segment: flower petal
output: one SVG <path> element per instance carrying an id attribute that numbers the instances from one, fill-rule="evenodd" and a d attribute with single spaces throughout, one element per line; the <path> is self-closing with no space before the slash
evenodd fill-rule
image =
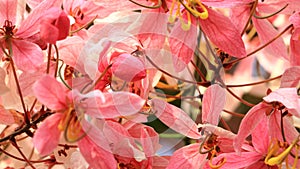
<path id="1" fill-rule="evenodd" d="M 200 154 L 199 151 L 200 145 L 196 143 L 195 144 L 191 144 L 187 146 L 181 148 L 174 152 L 174 153 L 169 162 L 169 164 L 167 167 L 167 169 L 182 169 L 193 168 L 198 169 L 203 167 L 200 166 L 203 166 L 206 161 L 207 154 Z"/>
<path id="2" fill-rule="evenodd" d="M 107 92 L 103 93 L 105 100 L 102 99 L 102 97 L 88 98 L 85 101 L 89 107 L 89 111 L 85 112 L 88 114 L 96 118 L 113 118 L 125 116 L 129 116 L 135 114 L 139 112 L 143 106 L 145 102 L 145 100 L 140 97 L 139 96 L 132 93 L 126 92 L 114 92 L 110 93 Z"/>
<path id="3" fill-rule="evenodd" d="M 49 117 L 44 121 L 42 123 L 34 134 L 33 141 L 33 143 L 35 147 L 42 156 L 50 154 L 53 150 L 58 144 L 60 136 L 61 131 L 59 130 L 58 126 L 63 115 L 64 114 L 59 113 L 55 113 Z"/>
<path id="4" fill-rule="evenodd" d="M 197 38 L 196 40 L 198 30 L 196 26 L 192 24 L 191 25 L 189 29 L 190 30 L 182 30 L 181 25 L 183 24 L 179 21 L 175 23 L 174 27 L 171 32 L 169 40 L 171 53 L 172 53 L 173 62 L 175 70 L 178 72 L 182 71 L 192 59 L 194 52 L 195 47 L 196 49 L 197 42 Z M 194 18 L 190 18 L 193 19 L 191 23 L 196 22 Z M 186 17 L 186 13 L 184 16 Z"/>
<path id="5" fill-rule="evenodd" d="M 241 150 L 242 145 L 246 137 L 250 135 L 263 118 L 267 117 L 266 116 L 266 111 L 271 107 L 267 104 L 263 103 L 259 103 L 259 104 L 251 108 L 243 119 L 240 125 L 239 130 L 236 137 L 234 141 L 234 147 L 235 151 L 240 152 Z"/>
<path id="6" fill-rule="evenodd" d="M 267 20 L 261 19 L 257 19 L 253 18 L 252 20 L 255 27 L 257 31 L 261 44 L 265 44 L 271 40 L 278 35 L 278 32 L 271 23 Z M 287 49 L 284 43 L 283 38 L 280 37 L 271 44 L 264 48 L 264 50 L 270 54 L 272 56 L 277 56 L 271 58 L 270 62 L 276 58 L 281 57 L 287 60 L 289 60 L 288 54 L 286 49 Z"/>
<path id="7" fill-rule="evenodd" d="M 159 118 L 162 122 L 172 129 L 183 135 L 191 138 L 198 139 L 202 136 L 201 135 L 198 131 L 198 129 L 196 123 L 182 110 L 162 100 L 158 99 L 153 99 L 151 100 L 153 108 L 155 112 L 155 116 Z"/>
<path id="8" fill-rule="evenodd" d="M 292 67 L 287 69 L 286 69 L 282 76 L 281 81 L 281 83 L 280 88 L 297 87 L 300 81 L 300 67 Z"/>
<path id="9" fill-rule="evenodd" d="M 63 109 L 67 107 L 67 100 L 66 102 L 67 97 L 63 88 L 62 84 L 60 84 L 57 80 L 52 77 L 48 75 L 46 75 L 39 80 L 33 85 L 33 91 L 35 95 L 40 102 L 45 105 L 51 109 L 55 110 L 59 110 Z"/>
<path id="10" fill-rule="evenodd" d="M 283 104 L 288 110 L 289 108 L 290 113 L 298 117 L 300 117 L 300 100 L 297 93 L 297 89 L 295 88 L 280 88 L 275 91 L 271 92 L 268 96 L 264 97 L 263 100 L 270 103 L 273 102 L 279 102 Z"/>
<path id="11" fill-rule="evenodd" d="M 204 94 L 203 98 L 202 109 L 202 122 L 205 123 L 209 123 L 214 125 L 218 125 L 219 119 L 220 114 L 225 104 L 225 100 L 226 94 L 224 89 L 217 84 L 211 85 L 213 86 L 208 87 Z"/>
<path id="12" fill-rule="evenodd" d="M 78 147 L 79 147 L 81 153 L 85 159 L 89 164 L 91 168 L 97 168 L 114 169 L 117 167 L 117 163 L 112 153 L 96 145 L 90 138 L 86 136 L 87 137 L 82 138 L 78 143 Z"/>
<path id="13" fill-rule="evenodd" d="M 230 55 L 231 55 L 238 58 L 242 57 L 246 55 L 246 52 L 244 44 L 241 37 L 240 33 L 232 23 L 230 19 L 219 13 L 214 10 L 207 8 L 209 15 L 207 19 L 201 19 L 199 20 L 201 28 L 203 31 L 207 36 L 216 46 Z"/>
<path id="14" fill-rule="evenodd" d="M 43 63 L 43 54 L 41 48 L 37 45 L 33 43 L 23 40 L 13 40 L 12 42 L 13 58 L 15 62 L 15 63 L 19 69 L 25 72 L 27 71 L 31 72 L 37 70 L 39 66 Z"/>

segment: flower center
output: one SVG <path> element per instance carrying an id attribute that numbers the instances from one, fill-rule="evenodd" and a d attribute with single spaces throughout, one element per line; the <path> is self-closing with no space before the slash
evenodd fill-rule
<path id="1" fill-rule="evenodd" d="M 78 117 L 73 106 L 71 106 L 63 113 L 65 113 L 58 126 L 59 130 L 60 130 L 64 132 L 64 136 L 67 142 L 75 142 L 82 138 L 83 135 L 84 137 L 84 134 L 82 134 L 82 129 L 81 125 L 80 120 L 81 117 Z"/>
<path id="2" fill-rule="evenodd" d="M 207 19 L 208 17 L 208 12 L 206 8 L 201 2 L 200 0 L 173 0 L 170 11 L 169 23 L 173 23 L 177 17 L 179 17 L 181 24 L 182 29 L 185 30 L 189 30 L 191 25 L 191 18 L 190 14 L 192 14 L 194 17 L 202 19 Z M 184 22 L 183 17 L 185 15 L 180 8 L 182 4 L 183 6 L 188 12 L 186 12 L 187 22 L 187 23 Z M 176 6 L 176 11 L 174 15 L 172 14 Z"/>
<path id="3" fill-rule="evenodd" d="M 293 167 L 291 168 L 296 168 L 298 160 L 298 155 L 299 145 L 297 144 L 299 140 L 298 136 L 289 146 L 286 142 L 281 142 L 275 139 L 272 140 L 270 144 L 267 156 L 265 158 L 264 163 L 271 166 L 281 165 L 285 160 L 286 162 L 287 167 L 289 165 L 287 156 L 292 152 L 293 148 L 295 148 L 296 155 L 295 153 L 294 158 L 295 158 L 294 160 Z"/>
<path id="4" fill-rule="evenodd" d="M 6 19 L 2 28 L 0 28 L 0 34 L 6 37 L 4 38 L 6 39 L 12 37 L 16 31 L 15 27 L 17 26 L 13 25 L 11 21 L 7 20 Z"/>

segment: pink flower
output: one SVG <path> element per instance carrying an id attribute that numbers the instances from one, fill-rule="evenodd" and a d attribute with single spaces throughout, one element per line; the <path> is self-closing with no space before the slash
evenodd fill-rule
<path id="1" fill-rule="evenodd" d="M 84 131 L 81 123 L 84 123 L 84 115 L 86 114 L 96 118 L 113 118 L 129 116 L 140 111 L 140 110 L 144 104 L 144 100 L 134 94 L 122 92 L 108 93 L 103 93 L 99 91 L 93 91 L 83 95 L 76 90 L 67 92 L 62 85 L 52 77 L 46 75 L 36 82 L 33 87 L 35 95 L 39 101 L 52 110 L 56 112 L 44 121 L 35 134 L 33 140 L 35 146 L 40 153 L 40 154 L 45 155 L 51 153 L 56 146 L 59 140 L 61 132 L 64 132 L 64 136 L 67 141 L 74 142 L 79 140 L 84 135 Z M 53 131 L 49 135 L 48 130 Z"/>
<path id="2" fill-rule="evenodd" d="M 268 125 L 267 116 L 259 122 L 259 123 L 254 129 L 251 134 L 252 138 L 251 142 L 253 147 L 249 147 L 243 151 L 238 154 L 235 152 L 221 153 L 220 155 L 213 159 L 213 163 L 216 165 L 220 160 L 225 159 L 226 161 L 222 166 L 222 168 L 227 169 L 235 168 L 238 169 L 240 168 L 251 169 L 257 168 L 262 169 L 277 169 L 280 164 L 288 158 L 292 156 L 289 154 L 295 145 L 297 139 L 292 142 L 288 145 L 284 146 L 283 142 L 271 137 L 269 131 L 264 127 Z M 294 161 L 288 160 L 287 163 L 294 168 L 296 167 Z"/>
<path id="3" fill-rule="evenodd" d="M 295 12 L 289 19 L 291 23 L 292 23 L 294 28 L 292 34 L 290 41 L 291 56 L 290 61 L 292 66 L 300 66 L 300 50 L 298 46 L 300 45 L 300 12 Z"/>
<path id="4" fill-rule="evenodd" d="M 67 16 L 63 11 L 58 8 L 52 8 L 45 12 L 49 14 L 41 18 L 40 29 L 40 33 L 41 39 L 42 39 L 46 42 L 51 44 L 55 44 L 57 42 L 56 41 L 64 39 L 69 35 L 70 22 L 68 17 Z"/>
<path id="5" fill-rule="evenodd" d="M 260 124 L 262 120 L 268 117 L 268 125 L 266 125 L 266 129 L 269 133 L 272 138 L 277 138 L 278 140 L 282 140 L 282 130 L 289 131 L 285 133 L 286 140 L 290 142 L 295 139 L 298 133 L 293 126 L 290 115 L 295 115 L 293 116 L 299 117 L 299 112 L 300 100 L 297 94 L 297 90 L 294 88 L 281 88 L 275 91 L 274 91 L 267 96 L 263 98 L 265 102 L 262 102 L 255 106 L 251 109 L 249 111 L 243 119 L 240 126 L 235 142 L 234 146 L 236 151 L 239 152 L 242 144 L 245 138 L 252 133 L 256 126 Z M 282 126 L 280 121 L 281 117 L 283 120 L 284 126 Z M 284 129 L 280 128 L 284 127 Z"/>
<path id="6" fill-rule="evenodd" d="M 19 25 L 15 25 L 17 20 L 16 16 L 17 0 L 8 1 L 4 0 L 5 1 L 0 1 L 0 6 L 5 7 L 1 11 L 0 16 L 0 20 L 3 25 L 0 31 L 0 44 L 2 49 L 7 49 L 10 50 L 11 48 L 13 53 L 9 53 L 13 59 L 18 68 L 23 71 L 31 71 L 36 70 L 39 65 L 43 62 L 43 54 L 41 49 L 38 45 L 31 42 L 30 38 L 38 33 L 39 29 L 38 28 L 39 20 L 44 13 L 44 11 L 52 7 L 59 5 L 60 1 L 49 0 L 41 2 L 22 23 Z M 1 58 L 3 54 L 2 50 L 0 50 Z"/>

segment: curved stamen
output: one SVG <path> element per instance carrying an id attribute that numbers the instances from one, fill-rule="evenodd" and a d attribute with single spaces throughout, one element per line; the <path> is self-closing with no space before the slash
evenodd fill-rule
<path id="1" fill-rule="evenodd" d="M 289 4 L 286 4 L 285 6 L 276 12 L 265 16 L 259 16 L 254 13 L 253 16 L 258 19 L 266 19 L 271 17 L 283 11 Z"/>
<path id="2" fill-rule="evenodd" d="M 200 17 L 202 19 L 207 19 L 208 17 L 208 12 L 205 6 L 199 1 L 197 1 L 197 3 L 203 11 L 204 12 L 200 12 L 194 9 L 193 9 L 186 4 L 182 2 L 184 1 L 180 0 L 179 1 L 185 8 L 186 9 L 193 15 L 196 17 Z"/>
<path id="3" fill-rule="evenodd" d="M 212 151 L 212 154 L 210 159 L 209 160 L 209 166 L 213 169 L 218 169 L 222 167 L 226 162 L 226 158 L 223 157 L 218 163 L 219 164 L 214 165 L 212 162 L 212 160 L 216 153 L 216 151 Z M 214 150 L 215 148 L 217 146 L 214 146 Z"/>
<path id="4" fill-rule="evenodd" d="M 160 0 L 158 0 L 158 4 L 157 4 L 153 6 L 149 6 L 141 4 L 133 0 L 128 0 L 131 2 L 137 5 L 145 8 L 154 9 L 160 8 L 162 5 L 162 1 Z"/>
<path id="5" fill-rule="evenodd" d="M 285 150 L 278 155 L 276 156 L 274 156 L 279 150 L 281 146 L 279 141 L 275 141 L 274 145 L 272 145 L 271 149 L 266 157 L 264 161 L 265 163 L 266 164 L 272 166 L 276 165 L 280 165 L 287 157 L 290 153 L 292 151 L 293 147 L 297 146 L 297 142 L 299 141 L 299 137 L 297 137 Z"/>

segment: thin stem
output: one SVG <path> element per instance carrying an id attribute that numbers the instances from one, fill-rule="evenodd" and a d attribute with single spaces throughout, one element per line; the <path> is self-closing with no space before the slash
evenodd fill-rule
<path id="1" fill-rule="evenodd" d="M 59 58 L 59 51 L 57 45 L 54 45 L 55 50 L 57 58 L 56 59 L 56 64 L 55 68 L 54 77 L 58 76 L 57 75 L 58 70 Z"/>
<path id="2" fill-rule="evenodd" d="M 7 135 L 7 136 L 0 139 L 0 145 L 3 141 L 4 142 L 11 139 L 12 138 L 25 132 L 29 130 L 32 126 L 36 126 L 38 123 L 42 121 L 53 113 L 49 112 L 47 112 L 42 115 L 36 120 L 30 123 L 25 125 L 24 127 L 17 130 L 12 133 L 13 134 Z"/>
<path id="3" fill-rule="evenodd" d="M 24 120 L 26 123 L 26 124 L 30 123 L 30 115 L 26 108 L 22 93 L 21 88 L 19 84 L 18 78 L 17 77 L 16 70 L 14 66 L 14 62 L 12 57 L 10 57 L 10 61 L 13 72 L 14 77 L 16 85 L 17 85 L 17 88 L 20 98 L 24 113 Z M 11 52 L 13 51 L 11 51 L 10 54 L 12 54 Z"/>
<path id="4" fill-rule="evenodd" d="M 69 32 L 69 36 L 73 36 L 73 34 L 78 32 L 83 29 L 86 28 L 93 23 L 96 18 L 97 20 L 98 15 L 97 15 L 88 22 L 84 25 L 77 29 L 73 31 L 71 31 Z"/>
<path id="5" fill-rule="evenodd" d="M 49 74 L 50 70 L 51 54 L 52 46 L 52 44 L 49 44 L 48 50 L 48 54 L 47 65 L 46 73 Z"/>
<path id="6" fill-rule="evenodd" d="M 202 81 L 206 82 L 207 81 L 205 77 L 201 71 L 194 62 L 194 61 L 191 60 L 191 62 L 197 72 L 201 78 Z"/>
<path id="7" fill-rule="evenodd" d="M 220 120 L 226 130 L 231 131 L 232 131 L 230 127 L 225 120 L 221 117 Z"/>
<path id="8" fill-rule="evenodd" d="M 226 90 L 234 97 L 242 103 L 250 107 L 256 106 L 255 105 L 246 101 L 239 97 L 234 93 L 227 87 L 226 86 Z"/>
<path id="9" fill-rule="evenodd" d="M 255 1 L 252 6 L 251 9 L 249 17 L 244 27 L 242 33 L 241 31 L 241 36 L 245 33 L 250 22 L 253 15 L 254 15 L 256 7 L 257 7 L 258 1 L 259 0 L 255 0 Z"/>
<path id="10" fill-rule="evenodd" d="M 95 84 L 96 86 L 105 75 L 107 72 L 112 66 L 112 64 L 110 64 L 110 66 L 109 64 L 101 74 L 99 78 L 94 82 L 96 83 L 93 83 L 91 87 L 86 90 L 88 92 L 91 90 L 92 90 L 93 87 L 95 87 Z M 82 92 L 83 94 L 85 89 L 86 89 L 85 86 L 82 90 Z"/>
<path id="11" fill-rule="evenodd" d="M 153 6 L 150 6 L 144 5 L 134 1 L 135 0 L 128 0 L 131 2 L 137 5 L 145 8 L 154 9 L 160 8 L 162 4 L 162 1 L 160 0 L 158 0 L 158 4 Z"/>
<path id="12" fill-rule="evenodd" d="M 250 83 L 246 84 L 230 85 L 226 85 L 226 87 L 232 88 L 241 87 L 251 86 L 265 83 L 271 81 L 278 79 L 282 77 L 282 75 L 280 75 L 269 79 L 257 82 Z"/>
<path id="13" fill-rule="evenodd" d="M 238 113 L 226 110 L 227 109 L 223 109 L 224 112 L 229 114 L 235 116 L 243 118 L 245 115 L 243 114 Z"/>
<path id="14" fill-rule="evenodd" d="M 278 14 L 284 10 L 289 4 L 286 4 L 285 6 L 276 12 L 265 16 L 259 16 L 254 13 L 253 16 L 258 19 L 266 19 L 271 17 L 277 14 Z"/>
<path id="15" fill-rule="evenodd" d="M 16 140 L 13 138 L 11 140 L 12 145 L 16 148 L 23 158 L 24 160 L 31 168 L 35 169 L 35 168 L 31 163 L 20 149 L 18 145 L 17 144 Z"/>
<path id="16" fill-rule="evenodd" d="M 206 86 L 210 84 L 210 82 L 196 82 L 188 80 L 183 79 L 173 75 L 167 72 L 159 67 L 146 55 L 146 58 L 150 63 L 152 65 L 157 69 L 166 75 L 170 77 L 174 78 L 183 82 L 185 82 L 193 84 L 202 86 Z"/>
<path id="17" fill-rule="evenodd" d="M 263 45 L 259 47 L 245 56 L 245 57 L 240 58 L 224 64 L 224 67 L 228 67 L 230 65 L 232 66 L 234 64 L 244 59 L 245 59 L 250 56 L 261 50 L 269 45 L 280 37 L 286 32 L 294 26 L 291 23 L 290 25 L 285 28 L 285 29 L 272 39 Z"/>

